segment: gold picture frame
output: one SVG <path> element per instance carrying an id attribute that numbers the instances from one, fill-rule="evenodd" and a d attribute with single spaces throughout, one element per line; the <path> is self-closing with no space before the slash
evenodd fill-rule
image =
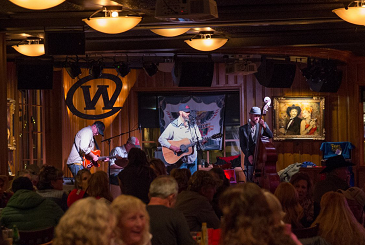
<path id="1" fill-rule="evenodd" d="M 16 150 L 16 145 L 14 133 L 14 120 L 15 104 L 15 100 L 8 98 L 7 99 L 7 130 L 8 148 L 10 150 Z"/>
<path id="2" fill-rule="evenodd" d="M 324 116 L 325 104 L 325 97 L 278 97 L 273 99 L 274 113 L 273 128 L 274 140 L 302 139 L 325 140 Z"/>

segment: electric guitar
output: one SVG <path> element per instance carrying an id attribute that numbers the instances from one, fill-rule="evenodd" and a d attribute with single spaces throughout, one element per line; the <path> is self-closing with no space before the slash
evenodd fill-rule
<path id="1" fill-rule="evenodd" d="M 178 141 L 168 140 L 168 142 L 172 145 L 179 147 L 181 151 L 179 152 L 175 152 L 172 150 L 166 147 L 162 147 L 162 151 L 165 161 L 169 164 L 175 164 L 178 160 L 184 156 L 193 154 L 193 148 L 198 142 L 200 143 L 207 140 L 208 139 L 214 139 L 221 138 L 223 134 L 219 133 L 218 133 L 202 140 L 200 140 L 197 142 L 191 142 L 188 138 L 184 138 L 184 139 Z"/>
<path id="2" fill-rule="evenodd" d="M 84 168 L 90 169 L 90 168 L 94 166 L 96 167 L 100 167 L 100 165 L 99 163 L 92 160 L 92 158 L 87 157 L 89 156 L 84 156 L 83 159 L 83 164 Z M 98 161 L 102 161 L 108 158 L 110 159 L 117 158 L 117 156 L 104 156 L 100 157 L 101 151 L 99 150 L 94 150 L 90 152 L 97 156 L 98 156 Z"/>

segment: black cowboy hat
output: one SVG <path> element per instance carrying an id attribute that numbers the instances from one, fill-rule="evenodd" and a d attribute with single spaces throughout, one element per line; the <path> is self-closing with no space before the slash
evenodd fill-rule
<path id="1" fill-rule="evenodd" d="M 286 111 L 288 116 L 290 117 L 290 112 L 292 109 L 296 109 L 298 112 L 298 116 L 299 116 L 301 112 L 301 108 L 299 106 L 295 106 L 293 103 L 293 105 L 288 107 Z"/>
<path id="2" fill-rule="evenodd" d="M 345 160 L 345 158 L 341 155 L 336 155 L 338 156 L 331 157 L 326 160 L 326 165 L 325 169 L 324 169 L 319 173 L 328 173 L 334 170 L 335 169 L 345 167 L 353 166 L 356 165 L 352 163 Z"/>

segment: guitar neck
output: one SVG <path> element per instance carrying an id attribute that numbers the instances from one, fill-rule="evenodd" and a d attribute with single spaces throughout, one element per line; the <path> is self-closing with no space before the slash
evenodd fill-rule
<path id="1" fill-rule="evenodd" d="M 117 156 L 100 156 L 102 157 L 98 157 L 98 161 L 101 160 L 99 161 L 103 161 L 107 159 L 107 158 L 112 159 L 117 158 Z"/>

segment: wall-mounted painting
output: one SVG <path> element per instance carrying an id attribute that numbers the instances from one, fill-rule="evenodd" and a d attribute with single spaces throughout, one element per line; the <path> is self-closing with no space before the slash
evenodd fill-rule
<path id="1" fill-rule="evenodd" d="M 8 146 L 9 150 L 15 150 L 16 148 L 14 133 L 14 124 L 13 126 L 14 120 L 15 102 L 15 100 L 7 98 L 7 132 Z"/>
<path id="2" fill-rule="evenodd" d="M 274 140 L 303 139 L 324 140 L 325 138 L 324 117 L 325 101 L 324 97 L 278 97 L 274 99 L 274 113 L 273 128 Z"/>

